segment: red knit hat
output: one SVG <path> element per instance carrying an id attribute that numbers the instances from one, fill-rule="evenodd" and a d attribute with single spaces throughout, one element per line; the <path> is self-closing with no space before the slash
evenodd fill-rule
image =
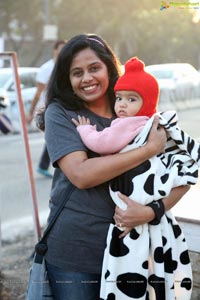
<path id="1" fill-rule="evenodd" d="M 114 90 L 115 92 L 120 90 L 133 91 L 137 92 L 141 96 L 143 100 L 143 104 L 140 110 L 136 115 L 139 116 L 143 115 L 150 117 L 156 112 L 159 98 L 159 88 L 158 83 L 155 77 L 145 71 L 144 68 L 145 66 L 143 62 L 136 57 L 134 57 L 126 62 L 125 67 L 125 71 L 123 75 L 118 79 L 115 85 Z"/>

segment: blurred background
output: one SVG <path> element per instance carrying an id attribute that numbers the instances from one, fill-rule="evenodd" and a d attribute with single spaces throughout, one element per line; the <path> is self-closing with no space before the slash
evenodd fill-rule
<path id="1" fill-rule="evenodd" d="M 200 27 L 199 18 L 200 8 L 190 9 L 195 1 L 191 1 L 191 6 L 187 5 L 183 6 L 171 6 L 165 9 L 163 4 L 167 2 L 176 4 L 173 2 L 156 0 L 152 1 L 146 0 L 100 0 L 102 1 L 92 0 L 85 1 L 79 0 L 34 0 L 30 1 L 24 0 L 0 0 L 0 38 L 5 50 L 17 52 L 20 66 L 33 67 L 39 66 L 47 59 L 51 56 L 53 41 L 59 38 L 68 39 L 74 35 L 85 32 L 95 33 L 101 35 L 113 48 L 123 64 L 130 56 L 138 55 L 147 65 L 151 64 L 176 62 L 186 62 L 191 64 L 198 69 L 200 68 Z M 178 1 L 181 3 L 189 3 L 189 1 Z"/>
<path id="2" fill-rule="evenodd" d="M 36 88 L 35 77 L 39 67 L 45 62 L 52 57 L 52 49 L 55 41 L 59 39 L 68 39 L 77 34 L 86 32 L 98 34 L 108 42 L 117 54 L 122 64 L 132 56 L 137 56 L 144 61 L 149 71 L 155 75 L 160 85 L 160 102 L 159 109 L 186 109 L 200 106 L 200 3 L 192 1 L 181 1 L 177 2 L 156 0 L 152 1 L 146 0 L 114 0 L 90 0 L 86 2 L 81 0 L 16 0 L 0 0 L 0 52 L 7 51 L 16 51 L 20 68 L 24 67 L 27 69 L 19 69 L 24 106 L 26 115 L 29 110 Z M 19 132 L 20 128 L 18 117 L 19 111 L 17 106 L 13 80 L 7 77 L 13 72 L 4 68 L 11 66 L 9 62 L 0 58 L 0 97 L 3 97 L 7 108 L 3 111 L 11 120 L 14 127 L 14 132 Z M 28 130 L 35 130 L 33 123 Z"/>

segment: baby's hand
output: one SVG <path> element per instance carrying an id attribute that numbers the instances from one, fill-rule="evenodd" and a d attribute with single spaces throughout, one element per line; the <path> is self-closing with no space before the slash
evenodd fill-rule
<path id="1" fill-rule="evenodd" d="M 72 122 L 73 122 L 75 126 L 84 125 L 90 125 L 90 119 L 83 116 L 78 115 L 78 120 L 77 120 L 73 118 L 72 117 Z"/>

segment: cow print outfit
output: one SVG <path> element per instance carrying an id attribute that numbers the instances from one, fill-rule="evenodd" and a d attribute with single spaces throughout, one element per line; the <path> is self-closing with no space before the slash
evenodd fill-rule
<path id="1" fill-rule="evenodd" d="M 132 299 L 143 300 L 190 300 L 192 289 L 192 273 L 187 244 L 181 229 L 171 211 L 166 211 L 159 224 L 155 225 L 145 224 L 135 227 L 124 239 L 118 239 L 122 229 L 113 224 L 110 225 L 107 237 L 107 244 L 104 255 L 102 273 L 100 298 L 106 300 L 128 300 Z M 165 152 L 154 157 L 146 161 L 141 165 L 117 178 L 113 179 L 110 184 L 110 193 L 115 204 L 121 208 L 126 210 L 126 205 L 117 195 L 118 190 L 130 198 L 144 205 L 154 200 L 157 200 L 168 196 L 172 188 L 183 185 L 187 185 L 196 184 L 198 177 L 198 173 L 200 153 L 200 147 L 198 143 L 184 132 L 177 125 L 177 117 L 176 112 L 169 112 L 159 113 L 160 119 L 160 123 L 166 130 L 168 137 Z M 127 151 L 145 145 L 153 120 L 152 116 L 143 129 L 130 144 L 125 147 L 121 152 Z"/>

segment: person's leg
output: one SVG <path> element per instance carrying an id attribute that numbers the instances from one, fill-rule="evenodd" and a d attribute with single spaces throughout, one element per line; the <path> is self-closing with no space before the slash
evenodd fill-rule
<path id="1" fill-rule="evenodd" d="M 47 170 L 48 169 L 50 164 L 50 160 L 46 145 L 45 143 L 43 150 L 40 160 L 39 164 L 39 168 Z"/>
<path id="2" fill-rule="evenodd" d="M 53 292 L 55 300 L 99 300 L 100 284 L 100 274 L 93 274 L 77 272 L 67 272 L 61 269 L 47 263 L 48 274 L 50 282 Z"/>
<path id="3" fill-rule="evenodd" d="M 43 175 L 48 177 L 52 177 L 52 175 L 48 170 L 50 163 L 50 159 L 47 149 L 46 145 L 45 143 L 44 147 L 39 163 L 38 167 L 37 172 Z"/>

